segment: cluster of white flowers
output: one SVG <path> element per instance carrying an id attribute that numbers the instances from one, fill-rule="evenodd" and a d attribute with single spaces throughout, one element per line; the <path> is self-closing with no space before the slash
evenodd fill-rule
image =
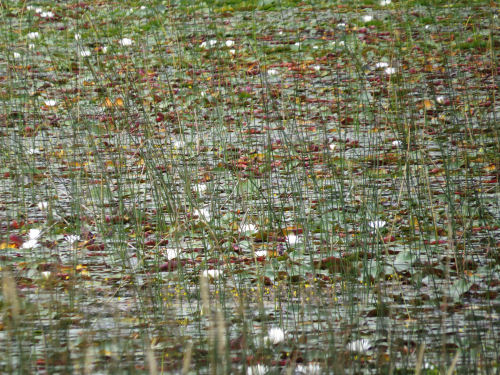
<path id="1" fill-rule="evenodd" d="M 40 15 L 40 17 L 45 18 L 52 18 L 55 16 L 53 12 L 51 11 L 43 11 L 43 9 L 42 8 L 29 5 L 25 8 L 29 11 L 34 11 L 35 13 Z"/>
<path id="2" fill-rule="evenodd" d="M 373 16 L 371 15 L 367 15 L 369 14 L 365 15 L 362 18 L 363 22 L 367 23 L 373 20 Z"/>

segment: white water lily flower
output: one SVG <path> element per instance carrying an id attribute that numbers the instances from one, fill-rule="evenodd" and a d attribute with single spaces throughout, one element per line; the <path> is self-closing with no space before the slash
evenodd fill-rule
<path id="1" fill-rule="evenodd" d="M 196 185 L 195 184 L 194 189 L 195 191 L 200 194 L 206 191 L 207 189 L 207 185 L 203 183 L 201 183 Z"/>
<path id="2" fill-rule="evenodd" d="M 185 145 L 184 141 L 180 140 L 174 140 L 172 144 L 175 150 L 176 149 L 180 149 L 184 147 Z"/>
<path id="3" fill-rule="evenodd" d="M 38 241 L 39 238 L 41 234 L 41 230 L 39 229 L 30 229 L 28 233 L 29 240 L 23 243 L 21 247 L 21 249 L 31 249 L 39 246 Z"/>
<path id="4" fill-rule="evenodd" d="M 395 147 L 400 147 L 402 146 L 402 142 L 399 140 L 395 140 L 392 142 L 392 146 Z"/>
<path id="5" fill-rule="evenodd" d="M 66 237 L 66 241 L 70 244 L 71 244 L 71 245 L 80 240 L 80 236 L 76 235 L 69 235 Z"/>
<path id="6" fill-rule="evenodd" d="M 444 104 L 446 100 L 446 97 L 441 95 L 439 96 L 437 96 L 436 99 L 437 103 L 440 104 Z"/>
<path id="7" fill-rule="evenodd" d="M 42 152 L 39 149 L 35 148 L 31 148 L 26 151 L 29 155 L 39 154 Z"/>
<path id="8" fill-rule="evenodd" d="M 385 69 L 385 73 L 389 75 L 394 74 L 396 71 L 397 70 L 393 67 L 388 67 Z"/>
<path id="9" fill-rule="evenodd" d="M 42 201 L 37 204 L 38 209 L 42 211 L 47 210 L 48 206 L 48 202 L 44 201 Z"/>
<path id="10" fill-rule="evenodd" d="M 267 251 L 265 250 L 258 250 L 260 251 L 255 251 L 255 257 L 263 257 L 267 256 Z"/>
<path id="11" fill-rule="evenodd" d="M 107 46 L 103 46 L 101 50 L 103 54 L 104 53 L 107 53 L 107 48 L 108 50 Z"/>
<path id="12" fill-rule="evenodd" d="M 42 276 L 46 279 L 50 278 L 51 274 L 51 272 L 49 271 L 45 271 L 41 272 Z"/>
<path id="13" fill-rule="evenodd" d="M 128 38 L 122 38 L 119 42 L 120 45 L 123 46 L 130 46 L 135 42 L 132 39 Z"/>
<path id="14" fill-rule="evenodd" d="M 278 74 L 278 70 L 274 69 L 269 69 L 267 72 L 267 73 L 269 76 L 273 76 Z"/>
<path id="15" fill-rule="evenodd" d="M 318 375 L 322 374 L 322 369 L 319 363 L 315 362 L 312 362 L 306 365 L 301 364 L 297 365 L 297 366 L 294 372 L 294 375 Z"/>
<path id="16" fill-rule="evenodd" d="M 315 71 L 320 71 L 321 70 L 321 66 L 319 65 L 314 65 L 313 68 Z"/>
<path id="17" fill-rule="evenodd" d="M 28 39 L 38 39 L 40 36 L 39 32 L 31 32 L 27 34 Z"/>
<path id="18" fill-rule="evenodd" d="M 381 0 L 380 3 L 381 6 L 385 6 L 391 4 L 391 0 Z"/>
<path id="19" fill-rule="evenodd" d="M 334 46 L 344 46 L 345 44 L 345 42 L 343 41 L 332 41 L 331 45 L 332 44 Z"/>
<path id="20" fill-rule="evenodd" d="M 35 49 L 35 44 L 29 44 L 28 47 L 28 49 L 32 50 Z"/>
<path id="21" fill-rule="evenodd" d="M 202 42 L 199 46 L 206 49 L 208 47 L 212 47 L 217 44 L 217 40 L 213 39 L 211 40 Z"/>
<path id="22" fill-rule="evenodd" d="M 215 269 L 208 269 L 210 270 L 205 270 L 202 272 L 202 276 L 210 279 L 214 279 L 219 278 L 222 274 L 223 273 L 219 270 Z"/>
<path id="23" fill-rule="evenodd" d="M 14 52 L 13 55 L 14 59 L 19 59 L 21 58 L 21 54 L 17 52 Z"/>
<path id="24" fill-rule="evenodd" d="M 328 146 L 331 151 L 334 151 L 336 148 L 336 144 L 334 143 L 330 143 L 332 144 L 328 144 L 330 145 Z"/>
<path id="25" fill-rule="evenodd" d="M 266 375 L 269 371 L 269 367 L 265 365 L 261 364 L 258 364 L 247 368 L 247 375 Z"/>
<path id="26" fill-rule="evenodd" d="M 22 244 L 21 249 L 31 249 L 37 247 L 38 247 L 38 241 L 36 240 L 28 240 Z"/>
<path id="27" fill-rule="evenodd" d="M 267 341 L 274 345 L 278 344 L 284 341 L 285 339 L 285 335 L 284 331 L 281 328 L 277 327 L 272 327 L 274 328 L 269 329 L 267 337 L 266 336 L 266 341 Z"/>
<path id="28" fill-rule="evenodd" d="M 337 28 L 346 28 L 347 24 L 346 26 L 346 23 L 339 23 L 335 26 L 337 26 Z"/>
<path id="29" fill-rule="evenodd" d="M 40 13 L 44 10 L 43 9 L 39 7 L 37 8 L 35 8 L 35 13 L 39 14 Z"/>
<path id="30" fill-rule="evenodd" d="M 44 104 L 49 107 L 57 106 L 55 105 L 57 104 L 56 100 L 52 99 L 48 99 L 44 101 Z"/>
<path id="31" fill-rule="evenodd" d="M 166 255 L 167 260 L 171 260 L 174 259 L 178 257 L 180 253 L 180 251 L 176 249 L 173 249 L 169 248 L 171 249 L 166 249 L 164 252 L 165 257 Z"/>
<path id="32" fill-rule="evenodd" d="M 206 221 L 210 221 L 211 218 L 211 214 L 209 209 L 207 208 L 203 208 L 201 209 L 196 209 L 193 213 L 201 219 L 204 218 Z"/>
<path id="33" fill-rule="evenodd" d="M 89 50 L 81 50 L 80 52 L 80 56 L 83 57 L 89 57 L 91 55 L 91 51 Z"/>
<path id="34" fill-rule="evenodd" d="M 235 42 L 232 40 L 226 40 L 225 45 L 227 46 L 225 47 L 230 47 L 234 46 Z"/>
<path id="35" fill-rule="evenodd" d="M 234 49 L 230 49 L 229 52 L 230 54 L 234 55 L 236 52 L 236 50 Z"/>
<path id="36" fill-rule="evenodd" d="M 372 21 L 373 20 L 373 16 L 371 15 L 364 15 L 362 18 L 363 22 L 367 23 L 368 22 Z"/>
<path id="37" fill-rule="evenodd" d="M 299 237 L 294 234 L 290 234 L 286 237 L 286 242 L 287 240 L 288 244 L 292 246 L 298 243 L 299 241 Z"/>
<path id="38" fill-rule="evenodd" d="M 240 231 L 243 232 L 255 232 L 257 231 L 257 227 L 254 224 L 250 223 L 246 223 L 240 227 Z"/>
<path id="39" fill-rule="evenodd" d="M 349 343 L 347 346 L 347 349 L 352 352 L 356 352 L 360 353 L 365 352 L 371 349 L 372 345 L 368 339 L 360 339 Z"/>
<path id="40" fill-rule="evenodd" d="M 379 62 L 375 64 L 375 68 L 379 69 L 384 68 L 386 68 L 390 65 L 386 62 Z"/>
<path id="41" fill-rule="evenodd" d="M 39 15 L 43 18 L 52 18 L 54 17 L 54 13 L 50 11 L 45 11 L 47 12 L 43 12 Z"/>
<path id="42" fill-rule="evenodd" d="M 81 34 L 77 33 L 75 33 L 74 36 L 74 38 L 76 41 L 81 40 Z"/>
<path id="43" fill-rule="evenodd" d="M 39 229 L 30 229 L 28 233 L 28 236 L 30 240 L 38 240 L 41 234 L 41 230 Z"/>
<path id="44" fill-rule="evenodd" d="M 387 223 L 385 221 L 381 220 L 376 220 L 368 223 L 369 227 L 375 229 L 380 229 L 384 227 Z"/>

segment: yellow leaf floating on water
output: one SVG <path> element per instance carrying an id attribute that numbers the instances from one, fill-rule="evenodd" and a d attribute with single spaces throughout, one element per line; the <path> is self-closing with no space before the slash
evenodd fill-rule
<path id="1" fill-rule="evenodd" d="M 426 99 L 423 101 L 424 107 L 427 110 L 429 110 L 434 108 L 434 103 L 428 99 Z"/>
<path id="2" fill-rule="evenodd" d="M 485 171 L 490 172 L 494 171 L 496 170 L 496 166 L 495 164 L 491 164 L 483 168 Z"/>
<path id="3" fill-rule="evenodd" d="M 116 107 L 123 108 L 124 106 L 124 100 L 120 97 L 116 98 L 114 102 L 108 97 L 106 97 L 103 104 L 103 107 L 110 108 Z"/>
<path id="4" fill-rule="evenodd" d="M 107 108 L 111 108 L 113 107 L 113 103 L 112 102 L 109 98 L 110 97 L 106 97 L 104 102 L 103 106 Z"/>
<path id="5" fill-rule="evenodd" d="M 9 248 L 17 248 L 16 244 L 12 243 L 9 243 L 3 242 L 1 243 L 0 244 L 0 250 L 6 249 Z"/>
<path id="6" fill-rule="evenodd" d="M 115 106 L 120 107 L 124 107 L 124 103 L 123 99 L 119 97 L 119 99 L 118 97 L 115 101 Z"/>

